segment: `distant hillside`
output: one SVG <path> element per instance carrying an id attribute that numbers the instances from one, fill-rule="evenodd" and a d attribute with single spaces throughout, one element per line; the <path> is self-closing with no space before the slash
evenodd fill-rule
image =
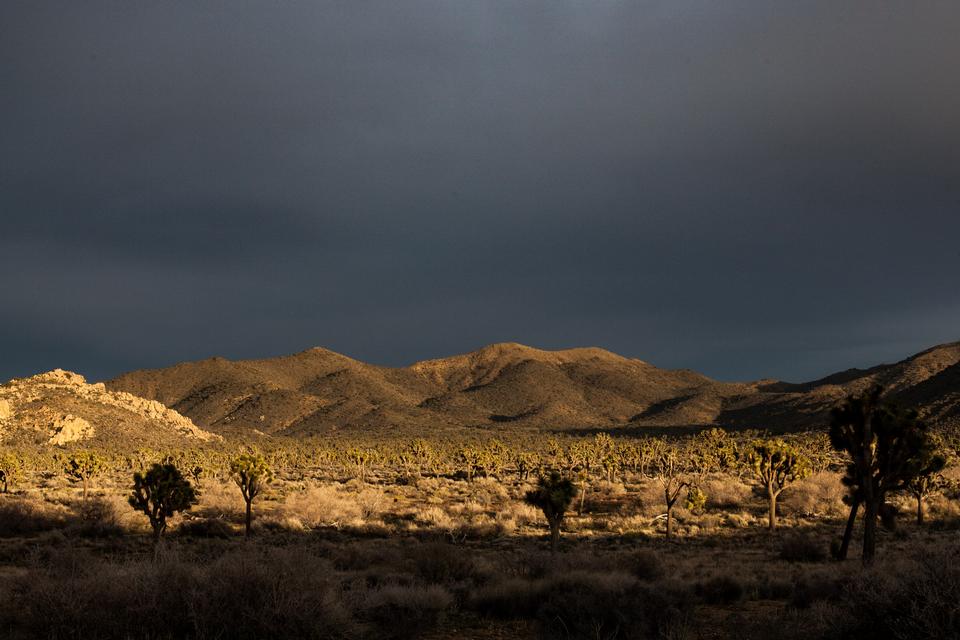
<path id="1" fill-rule="evenodd" d="M 107 387 L 157 400 L 195 420 L 201 426 L 224 434 L 252 431 L 298 435 L 345 429 L 387 429 L 431 432 L 469 428 L 610 428 L 637 421 L 664 424 L 706 423 L 714 420 L 726 397 L 751 391 L 751 385 L 719 383 L 694 372 L 663 370 L 639 360 L 625 358 L 601 349 L 539 350 L 517 344 L 495 344 L 464 355 L 420 362 L 402 369 L 369 365 L 319 347 L 288 357 L 232 362 L 219 357 L 158 370 L 136 371 L 107 382 Z"/>
<path id="2" fill-rule="evenodd" d="M 181 446 L 221 439 L 221 437 L 198 428 L 192 421 L 160 403 L 118 391 L 108 391 L 102 383 L 89 384 L 78 374 L 58 369 L 31 377 L 12 380 L 0 387 L 0 445 L 66 445 L 74 443 L 84 445 L 127 445 L 133 441 L 142 446 Z"/>
<path id="3" fill-rule="evenodd" d="M 960 416 L 960 343 L 939 346 L 895 364 L 844 372 L 801 385 L 780 382 L 722 383 L 688 370 L 667 370 L 597 348 L 545 351 L 513 343 L 492 345 L 467 354 L 420 362 L 401 369 L 369 365 L 319 347 L 295 355 L 260 360 L 234 361 L 216 358 L 155 370 L 132 371 L 106 383 L 107 387 L 162 402 L 213 432 L 228 434 L 264 433 L 298 436 L 343 430 L 438 433 L 465 429 L 579 429 L 657 426 L 712 425 L 785 429 L 825 427 L 830 408 L 847 395 L 879 382 L 889 388 L 893 397 L 925 408 L 933 421 L 951 422 Z"/>
<path id="4" fill-rule="evenodd" d="M 802 384 L 776 383 L 760 385 L 758 393 L 730 400 L 717 418 L 718 423 L 730 426 L 743 425 L 769 425 L 781 428 L 797 428 L 828 424 L 830 409 L 850 394 L 860 393 L 878 383 L 887 389 L 887 397 L 896 402 L 920 408 L 930 422 L 942 425 L 960 425 L 960 342 L 936 346 L 894 364 L 879 365 L 868 369 L 852 369 Z"/>

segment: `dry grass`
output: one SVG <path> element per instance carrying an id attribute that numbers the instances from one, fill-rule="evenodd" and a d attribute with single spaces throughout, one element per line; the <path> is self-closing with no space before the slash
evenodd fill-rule
<path id="1" fill-rule="evenodd" d="M 82 505 L 71 486 L 0 497 L 0 593 L 6 594 L 0 618 L 11 621 L 2 631 L 12 638 L 128 638 L 140 619 L 175 620 L 156 638 L 267 637 L 454 637 L 467 628 L 511 629 L 508 637 L 695 637 L 705 629 L 748 638 L 791 637 L 797 620 L 816 638 L 842 632 L 854 638 L 899 628 L 894 620 L 874 624 L 851 613 L 859 602 L 911 601 L 914 591 L 935 600 L 952 593 L 953 573 L 936 573 L 917 558 L 943 558 L 955 535 L 956 504 L 947 496 L 930 498 L 929 526 L 919 529 L 905 517 L 897 535 L 881 532 L 879 579 L 853 586 L 861 573 L 856 560 L 836 564 L 824 552 L 842 527 L 841 491 L 836 474 L 820 474 L 787 489 L 782 530 L 772 535 L 765 530 L 765 503 L 745 483 L 713 475 L 703 483 L 709 503 L 702 515 L 676 508 L 677 538 L 664 541 L 660 483 L 642 478 L 592 485 L 587 514 L 567 516 L 560 555 L 548 554 L 543 513 L 519 500 L 526 485 L 512 479 L 464 481 L 437 476 L 399 485 L 384 477 L 375 484 L 310 480 L 278 481 L 267 496 L 255 503 L 255 538 L 246 544 L 241 541 L 242 500 L 234 484 L 207 480 L 199 506 L 171 527 L 168 551 L 153 559 L 145 519 L 126 505 L 122 483 L 104 482 L 96 497 Z M 918 605 L 924 613 L 920 629 L 950 630 L 931 608 Z M 170 612 L 190 610 L 185 620 Z M 939 586 L 923 575 L 936 574 Z"/>
<path id="2" fill-rule="evenodd" d="M 840 474 L 832 472 L 821 472 L 811 476 L 792 485 L 782 494 L 780 502 L 783 506 L 800 515 L 811 517 L 835 517 L 842 516 L 848 509 L 841 500 L 846 493 L 846 489 L 840 482 Z"/>
<path id="3" fill-rule="evenodd" d="M 308 528 L 358 526 L 363 523 L 363 512 L 356 495 L 338 485 L 310 485 L 301 491 L 289 494 L 277 510 L 286 517 L 295 517 Z"/>

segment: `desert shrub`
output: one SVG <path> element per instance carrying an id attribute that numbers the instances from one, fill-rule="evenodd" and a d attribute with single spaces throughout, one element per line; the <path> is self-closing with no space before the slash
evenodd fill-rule
<path id="1" fill-rule="evenodd" d="M 339 586 L 330 576 L 330 564 L 298 548 L 269 550 L 265 553 L 247 549 L 227 554 L 210 564 L 205 572 L 193 602 L 200 628 L 209 637 L 234 638 L 238 640 L 265 638 L 322 638 L 347 636 L 354 625 L 339 592 Z"/>
<path id="2" fill-rule="evenodd" d="M 517 529 L 517 522 L 508 515 L 502 513 L 498 513 L 495 518 L 495 520 L 498 530 L 498 535 L 503 536 L 509 536 L 514 534 Z"/>
<path id="3" fill-rule="evenodd" d="M 75 564 L 68 571 L 55 560 L 46 567 L 31 574 L 30 578 L 17 585 L 17 626 L 34 636 L 55 639 L 119 639 L 129 637 L 132 630 L 142 628 L 143 619 L 163 620 L 163 627 L 148 630 L 158 636 L 187 637 L 193 630 L 181 613 L 190 606 L 190 589 L 183 586 L 190 579 L 181 574 L 192 572 L 188 566 L 177 563 L 152 566 L 141 562 L 124 563 L 90 562 Z"/>
<path id="4" fill-rule="evenodd" d="M 382 513 L 384 506 L 384 495 L 382 491 L 378 489 L 370 488 L 360 491 L 356 496 L 356 501 L 360 511 L 360 516 L 365 521 L 375 520 Z"/>
<path id="5" fill-rule="evenodd" d="M 720 526 L 722 519 L 720 515 L 716 514 L 704 514 L 696 518 L 696 523 L 702 532 L 712 532 Z"/>
<path id="6" fill-rule="evenodd" d="M 746 640 L 826 640 L 838 638 L 839 620 L 841 616 L 839 608 L 832 604 L 824 601 L 817 601 L 808 608 L 802 609 L 788 608 L 780 610 L 761 610 L 753 612 L 747 617 L 734 618 L 736 626 L 736 637 Z"/>
<path id="7" fill-rule="evenodd" d="M 629 557 L 629 569 L 632 574 L 640 580 L 655 581 L 664 577 L 666 570 L 660 557 L 658 554 L 648 549 L 641 549 Z"/>
<path id="8" fill-rule="evenodd" d="M 780 550 L 781 559 L 793 562 L 819 562 L 825 560 L 827 556 L 827 549 L 821 540 L 810 534 L 801 532 L 792 532 L 784 537 Z"/>
<path id="9" fill-rule="evenodd" d="M 698 514 L 702 513 L 707 503 L 707 495 L 700 487 L 692 486 L 688 488 L 686 497 L 683 504 L 684 508 L 691 512 L 691 513 Z"/>
<path id="10" fill-rule="evenodd" d="M 663 500 L 663 488 L 657 481 L 649 480 L 645 480 L 638 484 L 636 497 L 635 501 L 641 513 L 646 516 L 650 517 L 664 513 Z"/>
<path id="11" fill-rule="evenodd" d="M 372 545 L 360 543 L 345 545 L 334 545 L 329 548 L 327 555 L 337 570 L 346 571 L 364 571 L 372 567 L 396 566 L 402 563 L 402 555 L 395 547 L 387 545 Z"/>
<path id="12" fill-rule="evenodd" d="M 284 515 L 297 518 L 307 526 L 313 528 L 328 526 L 337 527 L 350 524 L 359 524 L 362 516 L 361 509 L 355 497 L 339 490 L 337 486 L 329 485 L 319 485 L 310 487 L 302 491 L 292 493 L 284 501 L 280 510 Z"/>
<path id="13" fill-rule="evenodd" d="M 646 587 L 630 575 L 614 571 L 595 571 L 573 570 L 535 579 L 509 578 L 479 587 L 470 600 L 470 607 L 482 615 L 502 619 L 534 619 L 538 621 L 542 635 L 551 638 L 638 638 L 656 637 L 677 624 L 689 608 L 682 597 L 670 589 Z"/>
<path id="14" fill-rule="evenodd" d="M 960 516 L 960 496 L 939 494 L 931 496 L 928 500 L 927 511 L 932 518 L 940 520 L 951 520 L 956 521 Z M 959 482 L 957 486 L 960 486 Z"/>
<path id="15" fill-rule="evenodd" d="M 176 553 L 161 553 L 156 560 L 108 561 L 92 560 L 70 549 L 70 559 L 53 558 L 16 584 L 12 624 L 26 637 L 58 639 L 125 640 L 132 638 L 228 638 L 243 640 L 270 637 L 321 639 L 351 635 L 357 628 L 340 596 L 337 584 L 329 578 L 329 565 L 301 550 L 271 550 L 265 553 L 243 548 L 202 565 L 180 559 Z"/>
<path id="16" fill-rule="evenodd" d="M 418 512 L 416 517 L 419 524 L 426 526 L 430 528 L 449 531 L 456 527 L 456 523 L 452 517 L 441 507 L 433 506 L 424 509 Z"/>
<path id="17" fill-rule="evenodd" d="M 67 520 L 68 515 L 66 511 L 52 506 L 25 498 L 5 496 L 0 500 L 0 537 L 11 537 L 34 534 L 63 527 Z"/>
<path id="18" fill-rule="evenodd" d="M 234 531 L 230 524 L 224 520 L 216 518 L 199 518 L 185 521 L 177 528 L 176 533 L 181 536 L 200 538 L 218 538 L 225 539 L 234 536 Z"/>
<path id="19" fill-rule="evenodd" d="M 472 500 L 467 501 L 449 506 L 449 512 L 455 516 L 464 517 L 483 515 L 487 513 L 488 509 L 487 507 L 480 503 Z"/>
<path id="20" fill-rule="evenodd" d="M 626 491 L 624 484 L 620 482 L 613 482 L 606 480 L 599 480 L 592 485 L 591 491 L 593 499 L 600 498 L 607 498 L 624 495 Z"/>
<path id="21" fill-rule="evenodd" d="M 455 538 L 465 540 L 483 540 L 496 538 L 507 535 L 511 532 L 508 528 L 507 523 L 487 515 L 483 514 L 472 518 L 467 522 L 463 523 L 456 527 L 451 533 Z M 512 527 L 515 528 L 515 522 Z"/>
<path id="22" fill-rule="evenodd" d="M 738 601 L 743 597 L 744 589 L 740 581 L 731 576 L 725 575 L 721 575 L 696 584 L 695 591 L 696 595 L 700 597 L 709 604 L 731 604 Z"/>
<path id="23" fill-rule="evenodd" d="M 78 502 L 75 506 L 77 519 L 67 527 L 66 533 L 87 537 L 109 537 L 122 535 L 124 531 L 120 521 L 120 517 L 114 504 L 108 500 L 97 497 Z"/>
<path id="24" fill-rule="evenodd" d="M 506 507 L 503 512 L 509 515 L 517 524 L 522 525 L 538 522 L 541 517 L 541 513 L 537 508 L 522 502 L 511 502 Z"/>
<path id="25" fill-rule="evenodd" d="M 481 586 L 470 597 L 469 603 L 472 609 L 485 616 L 501 619 L 517 619 L 530 618 L 534 616 L 539 605 L 543 589 L 542 581 L 519 578 L 508 578 Z"/>
<path id="26" fill-rule="evenodd" d="M 750 504 L 753 493 L 752 488 L 735 477 L 731 476 L 724 476 L 718 477 L 714 476 L 709 478 L 702 483 L 703 490 L 707 497 L 707 507 L 722 509 L 741 509 L 744 504 Z"/>
<path id="27" fill-rule="evenodd" d="M 470 486 L 470 493 L 471 499 L 487 508 L 496 505 L 504 503 L 510 500 L 509 492 L 503 483 L 493 478 L 476 478 Z"/>
<path id="28" fill-rule="evenodd" d="M 211 518 L 227 519 L 231 521 L 241 522 L 243 501 L 233 485 L 209 480 L 204 483 L 203 490 L 200 494 L 200 503 L 190 512 L 204 517 Z"/>
<path id="29" fill-rule="evenodd" d="M 305 531 L 305 525 L 298 518 L 290 516 L 275 515 L 274 514 L 261 516 L 252 526 L 252 530 L 256 532 L 283 533 L 301 533 Z"/>
<path id="30" fill-rule="evenodd" d="M 844 515 L 849 509 L 842 501 L 847 489 L 840 483 L 840 475 L 832 472 L 824 471 L 812 475 L 793 484 L 782 500 L 783 505 L 800 514 L 811 516 L 836 515 Z"/>
<path id="31" fill-rule="evenodd" d="M 412 638 L 417 637 L 435 626 L 447 610 L 451 608 L 454 600 L 451 594 L 439 585 L 420 586 L 416 585 L 405 586 L 397 585 L 389 585 L 369 593 L 363 606 L 363 617 L 378 627 L 377 637 L 386 638 Z"/>
<path id="32" fill-rule="evenodd" d="M 844 592 L 846 580 L 829 572 L 810 573 L 800 576 L 794 583 L 792 592 L 789 597 L 788 604 L 795 609 L 807 609 L 819 602 L 836 602 L 840 600 Z"/>
<path id="33" fill-rule="evenodd" d="M 787 600 L 793 595 L 795 587 L 795 583 L 792 576 L 767 575 L 762 575 L 750 585 L 748 592 L 748 599 L 773 600 Z"/>
<path id="34" fill-rule="evenodd" d="M 960 599 L 960 551 L 953 547 L 916 556 L 898 566 L 881 566 L 862 573 L 850 582 L 838 602 L 845 615 L 843 634 L 847 638 L 895 638 L 899 639 L 928 638 L 960 638 L 960 617 L 957 610 L 957 603 Z"/>
<path id="35" fill-rule="evenodd" d="M 743 513 L 732 513 L 727 515 L 726 521 L 729 526 L 733 528 L 748 528 L 754 524 L 755 518 L 750 514 L 745 512 Z"/>
<path id="36" fill-rule="evenodd" d="M 684 606 L 681 599 L 674 598 L 666 591 L 641 585 L 632 577 L 619 573 L 602 573 L 572 572 L 546 580 L 536 616 L 544 636 L 552 638 L 642 638 L 655 637 L 681 617 Z"/>
<path id="37" fill-rule="evenodd" d="M 415 575 L 430 584 L 446 584 L 471 580 L 477 576 L 477 568 L 472 556 L 459 547 L 449 544 L 436 542 L 417 545 L 411 549 L 410 554 L 414 569 Z"/>

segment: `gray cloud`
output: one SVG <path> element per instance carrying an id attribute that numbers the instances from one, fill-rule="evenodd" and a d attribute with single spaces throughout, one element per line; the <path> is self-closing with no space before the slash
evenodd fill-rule
<path id="1" fill-rule="evenodd" d="M 545 347 L 596 344 L 664 366 L 695 368 L 722 378 L 806 378 L 854 365 L 901 357 L 934 343 L 957 339 L 960 206 L 960 88 L 954 72 L 960 11 L 952 2 L 864 9 L 858 2 L 672 2 L 637 3 L 244 3 L 228 7 L 164 3 L 7 3 L 0 7 L 0 301 L 0 379 L 61 365 L 97 377 L 216 354 L 239 357 L 280 354 L 319 344 L 374 362 L 396 365 L 510 339 Z"/>

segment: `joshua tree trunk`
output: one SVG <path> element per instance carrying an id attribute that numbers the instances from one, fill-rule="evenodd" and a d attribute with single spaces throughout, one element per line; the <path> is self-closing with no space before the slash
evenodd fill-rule
<path id="1" fill-rule="evenodd" d="M 551 546 L 551 551 L 555 553 L 558 549 L 560 537 L 560 522 L 559 518 L 551 518 L 549 524 L 550 524 Z"/>
<path id="2" fill-rule="evenodd" d="M 769 508 L 768 523 L 770 531 L 774 531 L 777 526 L 777 517 L 776 513 L 777 493 L 773 490 L 768 488 L 769 504 Z"/>
<path id="3" fill-rule="evenodd" d="M 919 526 L 923 525 L 924 519 L 923 498 L 921 494 L 917 493 L 915 496 L 917 505 L 916 516 L 917 525 Z"/>
<path id="4" fill-rule="evenodd" d="M 245 525 L 245 536 L 249 537 L 251 529 L 252 515 L 252 500 L 246 500 Z"/>
<path id="5" fill-rule="evenodd" d="M 849 546 L 852 536 L 853 529 L 860 504 L 860 500 L 853 499 L 850 512 L 844 532 L 840 547 L 836 556 L 836 560 L 845 560 L 846 558 Z"/>
<path id="6" fill-rule="evenodd" d="M 585 479 L 581 483 L 580 496 L 580 500 L 578 508 L 578 516 L 582 516 L 584 507 L 586 491 L 587 483 Z"/>
<path id="7" fill-rule="evenodd" d="M 873 500 L 866 501 L 865 507 L 864 526 L 863 549 L 862 561 L 864 565 L 872 564 L 875 556 L 877 522 L 879 510 L 879 506 L 882 501 L 882 497 L 874 497 Z"/>
<path id="8" fill-rule="evenodd" d="M 666 531 L 666 535 L 667 539 L 672 539 L 673 528 L 672 513 L 673 505 L 668 503 L 667 510 Z"/>

